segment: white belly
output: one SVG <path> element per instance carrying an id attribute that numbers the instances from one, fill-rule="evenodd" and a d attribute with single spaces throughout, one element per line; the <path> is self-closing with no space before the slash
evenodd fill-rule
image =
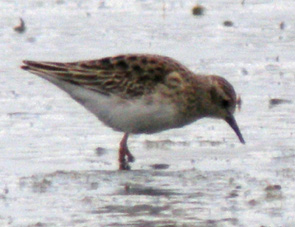
<path id="1" fill-rule="evenodd" d="M 177 124 L 177 114 L 175 106 L 164 102 L 160 100 L 160 97 L 149 97 L 149 100 L 156 100 L 153 102 L 148 102 L 143 98 L 130 100 L 122 99 L 114 95 L 109 96 L 101 94 L 97 92 L 83 88 L 82 87 L 52 78 L 42 77 L 47 80 L 48 80 L 65 91 L 74 99 L 95 115 L 104 123 L 115 130 L 130 133 L 152 133 L 162 131 L 168 129 L 183 126 Z"/>

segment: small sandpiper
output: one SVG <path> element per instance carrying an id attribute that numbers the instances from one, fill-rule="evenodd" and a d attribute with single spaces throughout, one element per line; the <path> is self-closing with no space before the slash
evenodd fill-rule
<path id="1" fill-rule="evenodd" d="M 134 158 L 127 146 L 128 135 L 144 133 L 149 134 L 175 128 L 179 128 L 205 117 L 217 118 L 225 120 L 235 132 L 241 143 L 245 142 L 233 115 L 236 107 L 236 94 L 232 85 L 222 77 L 214 75 L 201 75 L 195 74 L 186 67 L 174 59 L 165 56 L 146 54 L 127 54 L 93 60 L 66 63 L 52 62 L 23 61 L 24 65 L 21 68 L 35 74 L 52 83 L 66 92 L 75 100 L 82 105 L 106 125 L 117 131 L 125 133 L 120 143 L 119 154 L 119 170 L 130 170 L 129 162 L 133 162 Z"/>

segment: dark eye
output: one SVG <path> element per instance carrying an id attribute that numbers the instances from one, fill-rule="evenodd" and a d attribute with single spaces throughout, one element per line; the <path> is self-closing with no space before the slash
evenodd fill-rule
<path id="1" fill-rule="evenodd" d="M 230 104 L 229 100 L 222 100 L 222 104 L 221 102 L 222 107 L 227 108 L 231 105 Z"/>

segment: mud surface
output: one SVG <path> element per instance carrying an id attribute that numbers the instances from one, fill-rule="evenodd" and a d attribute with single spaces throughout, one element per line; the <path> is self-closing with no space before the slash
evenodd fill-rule
<path id="1" fill-rule="evenodd" d="M 294 112 L 295 82 L 295 26 L 294 1 L 258 1 L 212 0 L 202 3 L 205 9 L 202 16 L 194 16 L 191 11 L 196 1 L 165 1 L 147 0 L 111 1 L 77 0 L 39 1 L 35 0 L 13 1 L 0 1 L 0 56 L 0 222 L 1 226 L 187 226 L 295 226 L 295 220 L 295 144 L 294 140 L 295 122 Z M 224 76 L 233 84 L 241 99 L 241 110 L 235 114 L 247 145 L 240 144 L 234 133 L 224 122 L 206 118 L 184 128 L 151 135 L 138 135 L 130 137 L 129 146 L 136 159 L 131 171 L 117 171 L 117 150 L 122 134 L 109 129 L 60 90 L 43 80 L 18 68 L 22 60 L 70 61 L 90 59 L 131 52 L 163 54 L 179 60 L 196 72 Z M 26 27 L 21 32 L 13 28 L 20 24 L 19 17 L 23 18 Z"/>

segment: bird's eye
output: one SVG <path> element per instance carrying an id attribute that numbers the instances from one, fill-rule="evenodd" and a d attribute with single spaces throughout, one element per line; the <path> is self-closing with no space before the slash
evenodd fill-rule
<path id="1" fill-rule="evenodd" d="M 222 106 L 222 107 L 227 108 L 231 105 L 230 104 L 229 100 L 222 100 L 222 104 L 221 102 Z"/>

